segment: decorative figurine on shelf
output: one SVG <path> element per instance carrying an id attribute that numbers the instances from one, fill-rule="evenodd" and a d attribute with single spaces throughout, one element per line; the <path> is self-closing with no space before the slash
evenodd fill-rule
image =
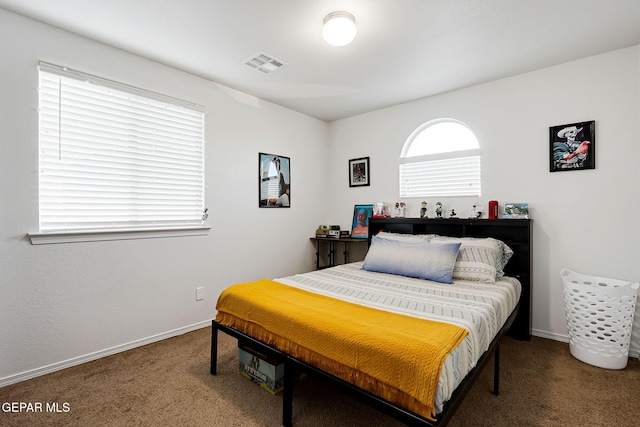
<path id="1" fill-rule="evenodd" d="M 384 202 L 376 202 L 374 205 L 374 210 L 372 216 L 376 218 L 380 218 L 389 217 L 391 216 L 389 210 L 389 204 Z"/>
<path id="2" fill-rule="evenodd" d="M 393 215 L 393 217 L 397 217 L 396 218 L 400 216 L 400 206 L 399 202 L 396 202 L 395 205 Z"/>
<path id="3" fill-rule="evenodd" d="M 423 201 L 421 204 L 420 214 L 420 218 L 426 219 L 428 218 L 427 213 L 427 202 Z"/>
<path id="4" fill-rule="evenodd" d="M 441 219 L 442 217 L 442 204 L 441 202 L 437 202 L 436 205 L 436 215 L 437 219 Z"/>
<path id="5" fill-rule="evenodd" d="M 406 205 L 404 202 L 400 202 L 399 204 L 398 217 L 404 218 L 406 215 Z"/>
<path id="6" fill-rule="evenodd" d="M 477 211 L 475 211 L 476 215 L 476 219 L 480 219 L 483 213 L 482 212 L 482 211 L 475 210 Z M 477 205 L 473 205 L 475 206 L 473 207 L 477 209 Z"/>
<path id="7" fill-rule="evenodd" d="M 452 219 L 458 219 L 457 215 L 455 211 L 456 210 L 452 208 L 450 212 L 450 214 L 449 218 Z"/>
<path id="8" fill-rule="evenodd" d="M 478 219 L 482 216 L 482 212 L 477 210 L 478 206 L 477 204 L 474 204 L 472 208 L 472 213 L 469 217 L 469 219 Z"/>

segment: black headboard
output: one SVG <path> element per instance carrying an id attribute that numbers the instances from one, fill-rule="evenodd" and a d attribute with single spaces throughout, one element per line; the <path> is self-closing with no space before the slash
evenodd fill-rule
<path id="1" fill-rule="evenodd" d="M 465 237 L 491 237 L 501 240 L 515 252 L 505 268 L 505 274 L 518 278 L 522 285 L 522 292 L 519 312 L 508 334 L 518 339 L 531 339 L 531 246 L 532 242 L 531 225 L 530 219 L 428 219 L 412 218 L 371 218 L 369 222 L 369 244 L 371 241 L 371 237 L 381 231 L 409 234 L 436 234 L 444 236 Z"/>

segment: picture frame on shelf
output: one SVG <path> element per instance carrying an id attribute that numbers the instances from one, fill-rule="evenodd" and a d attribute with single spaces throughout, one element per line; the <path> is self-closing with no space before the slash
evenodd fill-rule
<path id="1" fill-rule="evenodd" d="M 369 157 L 363 157 L 361 158 L 353 159 L 349 160 L 349 186 L 351 187 L 370 186 L 370 164 Z"/>
<path id="2" fill-rule="evenodd" d="M 595 169 L 596 142 L 595 131 L 595 121 L 587 121 L 549 127 L 549 150 L 550 172 Z"/>
<path id="3" fill-rule="evenodd" d="M 505 203 L 504 208 L 504 212 L 502 216 L 503 219 L 529 219 L 529 209 L 527 203 Z"/>
<path id="4" fill-rule="evenodd" d="M 368 237 L 368 233 L 369 221 L 373 214 L 373 204 L 368 204 L 364 205 L 355 205 L 354 210 L 352 222 L 351 234 L 351 238 L 360 239 L 358 238 L 367 239 Z"/>
<path id="5" fill-rule="evenodd" d="M 290 158 L 285 156 L 263 153 L 259 153 L 259 208 L 289 208 L 291 201 L 291 191 Z"/>

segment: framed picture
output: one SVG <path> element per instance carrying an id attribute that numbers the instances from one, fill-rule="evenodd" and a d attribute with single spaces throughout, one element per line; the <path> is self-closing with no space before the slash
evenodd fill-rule
<path id="1" fill-rule="evenodd" d="M 352 223 L 351 236 L 353 238 L 368 238 L 368 232 L 369 220 L 373 213 L 373 204 L 367 205 L 355 205 Z"/>
<path id="2" fill-rule="evenodd" d="M 549 127 L 550 172 L 595 169 L 595 150 L 596 146 L 595 135 L 595 121 L 589 121 Z"/>
<path id="3" fill-rule="evenodd" d="M 289 208 L 291 199 L 290 186 L 291 182 L 290 177 L 290 158 L 283 156 L 263 153 L 259 153 L 259 208 Z"/>
<path id="4" fill-rule="evenodd" d="M 370 186 L 370 176 L 369 157 L 365 157 L 363 158 L 353 159 L 349 160 L 349 187 Z"/>
<path id="5" fill-rule="evenodd" d="M 503 219 L 529 219 L 529 209 L 527 203 L 506 203 L 504 206 L 504 212 L 502 216 Z"/>

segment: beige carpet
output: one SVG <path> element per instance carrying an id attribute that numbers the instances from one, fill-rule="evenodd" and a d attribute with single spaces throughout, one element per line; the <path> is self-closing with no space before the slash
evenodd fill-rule
<path id="1" fill-rule="evenodd" d="M 273 396 L 238 374 L 237 341 L 220 332 L 220 353 L 217 376 L 209 375 L 210 328 L 200 330 L 0 389 L 0 405 L 15 402 L 42 404 L 42 412 L 16 413 L 0 411 L 0 426 L 281 426 L 281 395 Z M 501 396 L 492 395 L 492 368 L 489 364 L 448 425 L 453 427 L 466 426 L 603 426 L 628 427 L 640 425 L 640 361 L 631 359 L 626 370 L 616 371 L 597 368 L 578 361 L 570 356 L 567 344 L 534 337 L 529 343 L 506 338 L 502 345 Z M 398 422 L 311 378 L 305 378 L 296 385 L 294 401 L 294 426 L 401 426 Z M 46 403 L 57 403 L 59 412 L 46 412 Z"/>

